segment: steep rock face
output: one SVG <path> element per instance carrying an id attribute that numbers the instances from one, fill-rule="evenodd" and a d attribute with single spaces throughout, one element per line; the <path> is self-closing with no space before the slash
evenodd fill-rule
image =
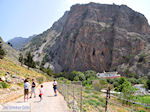
<path id="1" fill-rule="evenodd" d="M 45 64 L 46 63 L 43 58 L 46 56 L 47 56 L 47 52 L 45 52 L 47 48 L 48 49 L 55 44 L 56 40 L 60 35 L 61 31 L 62 32 L 64 24 L 65 24 L 68 17 L 68 12 L 65 12 L 64 16 L 59 19 L 59 20 L 55 22 L 51 28 L 38 35 L 33 38 L 32 39 L 23 49 L 22 51 L 24 54 L 30 51 L 31 52 L 33 53 L 34 57 L 34 61 L 40 62 L 42 64 L 48 65 L 48 67 L 50 62 L 51 64 L 51 62 L 49 59 L 48 62 L 49 63 Z M 60 68 L 58 64 L 57 69 L 58 67 Z"/>
<path id="2" fill-rule="evenodd" d="M 150 28 L 145 16 L 135 11 L 124 5 L 119 6 L 117 5 L 110 5 L 90 3 L 83 5 L 76 5 L 72 6 L 70 11 L 65 13 L 65 15 L 53 25 L 50 29 L 43 33 L 37 36 L 38 44 L 34 44 L 35 40 L 34 38 L 29 45 L 25 48 L 32 50 L 35 55 L 35 60 L 39 60 L 47 66 L 51 67 L 56 71 L 54 72 L 67 71 L 78 70 L 82 71 L 89 70 L 95 70 L 100 72 L 104 71 L 112 71 L 116 70 L 120 72 L 130 71 L 131 72 L 137 73 L 141 75 L 150 73 L 148 69 L 150 66 L 146 61 L 138 61 L 141 59 L 141 55 L 145 54 L 144 60 L 150 59 L 147 55 L 150 48 L 149 44 L 150 40 Z M 40 41 L 44 39 L 46 41 Z"/>
<path id="3" fill-rule="evenodd" d="M 82 71 L 91 69 L 102 72 L 103 71 L 117 70 L 117 66 L 123 64 L 126 60 L 125 58 L 131 55 L 138 55 L 145 48 L 146 44 L 145 40 L 143 39 L 144 35 L 150 33 L 150 28 L 145 17 L 141 14 L 136 12 L 124 5 L 120 6 L 114 5 L 106 5 L 90 3 L 85 5 L 76 5 L 72 7 L 70 12 L 69 12 L 67 21 L 60 36 L 54 46 L 50 47 L 46 50 L 49 54 L 49 60 L 57 62 L 61 65 L 64 71 L 78 70 Z"/>

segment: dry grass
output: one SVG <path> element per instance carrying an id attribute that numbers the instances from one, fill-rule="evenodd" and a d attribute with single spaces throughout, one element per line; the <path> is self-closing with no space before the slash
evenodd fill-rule
<path id="1" fill-rule="evenodd" d="M 42 74 L 30 69 L 29 71 L 26 67 L 23 67 L 11 61 L 7 58 L 3 58 L 5 59 L 0 59 L 0 76 L 3 75 L 5 75 L 7 71 L 8 72 L 11 74 L 14 74 L 23 78 L 29 77 L 30 78 L 40 77 L 44 75 Z"/>

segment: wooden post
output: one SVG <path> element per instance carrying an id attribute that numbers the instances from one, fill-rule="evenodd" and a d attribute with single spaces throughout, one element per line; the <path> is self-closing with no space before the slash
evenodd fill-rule
<path id="1" fill-rule="evenodd" d="M 109 98 L 110 100 L 110 85 L 108 88 L 108 92 Z"/>
<path id="2" fill-rule="evenodd" d="M 105 112 L 107 112 L 108 108 L 108 99 L 110 99 L 110 88 L 109 86 L 106 92 L 106 101 Z"/>
<path id="3" fill-rule="evenodd" d="M 81 101 L 80 108 L 80 112 L 82 112 L 82 107 L 83 103 L 82 105 L 83 101 L 82 102 L 83 98 L 82 100 L 83 97 L 83 93 L 82 95 L 83 88 L 82 87 L 82 82 L 81 84 Z"/>

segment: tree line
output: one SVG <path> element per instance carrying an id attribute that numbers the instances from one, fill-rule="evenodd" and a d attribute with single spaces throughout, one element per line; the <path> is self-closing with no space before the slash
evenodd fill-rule
<path id="1" fill-rule="evenodd" d="M 22 56 L 24 55 L 20 53 L 19 56 L 19 61 L 21 64 L 21 65 L 25 64 L 24 65 L 28 66 L 28 70 L 30 68 L 36 68 L 36 64 L 33 59 L 33 54 L 32 56 L 31 52 L 28 52 L 26 55 L 26 57 Z"/>
<path id="2" fill-rule="evenodd" d="M 0 59 L 3 59 L 6 54 L 6 53 L 2 47 L 2 40 L 0 36 Z"/>

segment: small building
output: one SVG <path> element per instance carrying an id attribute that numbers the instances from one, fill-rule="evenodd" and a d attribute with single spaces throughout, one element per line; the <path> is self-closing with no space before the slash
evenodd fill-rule
<path id="1" fill-rule="evenodd" d="M 95 75 L 99 78 L 117 78 L 121 77 L 120 73 L 119 75 L 118 72 L 105 72 L 105 71 L 102 73 L 98 73 Z"/>

